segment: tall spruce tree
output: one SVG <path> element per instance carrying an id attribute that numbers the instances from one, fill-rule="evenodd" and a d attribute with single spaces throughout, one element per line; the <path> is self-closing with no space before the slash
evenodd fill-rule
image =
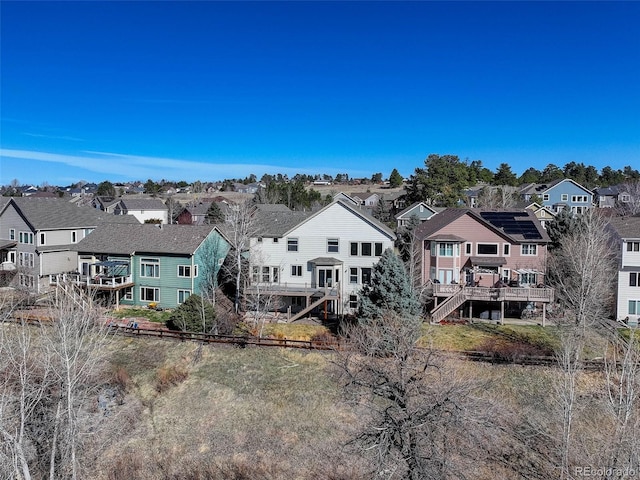
<path id="1" fill-rule="evenodd" d="M 402 261 L 391 249 L 387 249 L 382 255 L 379 261 L 373 268 L 370 284 L 364 286 L 360 293 L 359 318 L 363 320 L 382 317 L 386 312 L 393 312 L 402 317 L 417 317 L 420 311 L 420 305 L 412 290 L 410 280 L 407 274 Z"/>

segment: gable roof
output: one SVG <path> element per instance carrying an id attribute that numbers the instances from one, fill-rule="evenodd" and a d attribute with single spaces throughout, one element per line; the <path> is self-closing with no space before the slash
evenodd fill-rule
<path id="1" fill-rule="evenodd" d="M 105 223 L 113 224 L 120 223 L 140 224 L 135 217 L 128 215 L 116 216 L 91 207 L 78 206 L 65 200 L 48 198 L 14 197 L 4 207 L 3 212 L 12 204 L 28 224 L 35 230 L 69 229 L 74 228 L 94 228 Z"/>
<path id="2" fill-rule="evenodd" d="M 609 219 L 609 224 L 611 227 L 621 239 L 640 239 L 640 216 L 624 216 L 620 217 L 613 217 Z"/>
<path id="3" fill-rule="evenodd" d="M 194 226 L 188 225 L 164 225 L 160 226 L 152 224 L 117 224 L 119 225 L 102 226 L 97 228 L 75 246 L 74 250 L 85 253 L 132 255 L 139 252 L 146 253 L 192 255 L 215 228 L 213 225 Z"/>
<path id="4" fill-rule="evenodd" d="M 383 224 L 373 217 L 341 200 L 335 200 L 329 204 L 316 212 L 280 211 L 269 211 L 256 216 L 257 228 L 256 236 L 273 237 L 283 237 L 296 228 L 327 210 L 335 205 L 339 205 L 352 213 L 362 220 L 387 234 L 390 238 L 395 239 L 396 235 L 390 228 Z"/>
<path id="5" fill-rule="evenodd" d="M 397 219 L 401 218 L 413 210 L 417 207 L 421 205 L 425 208 L 429 210 L 434 214 L 438 213 L 439 212 L 435 208 L 428 205 L 423 201 L 418 201 L 407 207 L 397 214 L 395 217 Z"/>
<path id="6" fill-rule="evenodd" d="M 127 210 L 160 210 L 167 211 L 168 209 L 166 205 L 158 198 L 124 198 L 120 200 L 121 205 Z"/>
<path id="7" fill-rule="evenodd" d="M 516 243 L 525 242 L 549 242 L 550 240 L 547 234 L 536 217 L 532 210 L 489 210 L 462 208 L 448 208 L 419 225 L 414 231 L 419 240 L 430 238 L 452 222 L 465 215 L 469 215 L 483 225 L 502 236 Z"/>
<path id="8" fill-rule="evenodd" d="M 560 184 L 566 182 L 574 183 L 573 184 L 589 194 L 589 195 L 593 195 L 592 191 L 581 185 L 572 179 L 565 178 L 563 179 L 558 179 L 551 182 L 543 183 L 536 184 L 532 183 L 525 186 L 520 189 L 521 194 L 536 194 L 540 195 L 551 190 Z"/>

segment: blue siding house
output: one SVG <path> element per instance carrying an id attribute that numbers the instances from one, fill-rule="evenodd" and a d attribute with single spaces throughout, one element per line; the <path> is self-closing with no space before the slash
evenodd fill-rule
<path id="1" fill-rule="evenodd" d="M 593 207 L 593 203 L 594 197 L 591 191 L 571 179 L 563 179 L 544 184 L 530 184 L 521 189 L 521 193 L 523 200 L 527 202 L 531 201 L 533 195 L 537 195 L 542 200 L 542 205 L 557 213 L 564 209 L 568 209 L 574 213 L 582 213 Z"/>

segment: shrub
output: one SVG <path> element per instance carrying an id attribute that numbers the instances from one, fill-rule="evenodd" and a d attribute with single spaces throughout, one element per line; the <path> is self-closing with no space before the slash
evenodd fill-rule
<path id="1" fill-rule="evenodd" d="M 182 383 L 188 376 L 188 372 L 181 367 L 173 366 L 166 367 L 162 367 L 158 370 L 156 378 L 156 389 L 160 394 L 173 386 Z"/>
<path id="2" fill-rule="evenodd" d="M 198 295 L 193 294 L 182 304 L 172 312 L 166 324 L 169 329 L 176 330 L 207 333 L 212 331 L 216 323 L 216 316 L 214 308 L 209 302 Z"/>

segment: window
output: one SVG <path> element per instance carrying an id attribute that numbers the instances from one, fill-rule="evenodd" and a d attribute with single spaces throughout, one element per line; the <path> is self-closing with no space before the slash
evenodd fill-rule
<path id="1" fill-rule="evenodd" d="M 628 313 L 632 315 L 640 315 L 640 300 L 629 300 L 628 305 Z"/>
<path id="2" fill-rule="evenodd" d="M 453 257 L 453 243 L 438 243 L 438 256 L 445 257 Z"/>
<path id="3" fill-rule="evenodd" d="M 640 286 L 639 279 L 640 281 L 640 275 L 636 272 L 631 272 L 629 276 L 629 286 L 636 287 L 636 286 Z"/>
<path id="4" fill-rule="evenodd" d="M 522 244 L 521 247 L 521 254 L 524 256 L 536 256 L 537 254 L 537 245 L 535 244 Z"/>
<path id="5" fill-rule="evenodd" d="M 179 265 L 178 268 L 178 277 L 185 278 L 190 278 L 192 275 L 192 267 L 189 265 Z M 193 277 L 197 277 L 197 266 L 194 266 L 193 269 L 194 274 Z"/>
<path id="6" fill-rule="evenodd" d="M 561 201 L 565 201 L 564 202 L 568 201 L 568 194 L 561 194 Z"/>
<path id="7" fill-rule="evenodd" d="M 339 253 L 339 240 L 335 238 L 329 238 L 331 239 L 327 239 L 327 252 L 330 253 Z"/>
<path id="8" fill-rule="evenodd" d="M 32 275 L 20 274 L 19 279 L 19 283 L 21 287 L 30 288 L 34 288 L 35 283 L 34 280 L 34 276 Z"/>
<path id="9" fill-rule="evenodd" d="M 45 233 L 40 233 L 40 245 L 45 245 L 46 243 Z"/>
<path id="10" fill-rule="evenodd" d="M 468 242 L 465 245 L 465 254 L 468 256 L 470 256 L 472 252 L 472 243 Z"/>
<path id="11" fill-rule="evenodd" d="M 258 243 L 262 243 L 263 239 L 263 237 L 258 237 L 258 240 L 257 238 Z"/>
<path id="12" fill-rule="evenodd" d="M 178 290 L 177 293 L 177 303 L 180 304 L 184 303 L 189 297 L 191 295 L 191 291 L 189 290 Z"/>
<path id="13" fill-rule="evenodd" d="M 129 300 L 129 301 L 133 300 L 133 287 L 129 287 L 124 290 L 123 300 Z"/>
<path id="14" fill-rule="evenodd" d="M 504 244 L 503 247 L 503 255 L 505 256 L 509 256 L 510 254 L 510 244 Z"/>
<path id="15" fill-rule="evenodd" d="M 260 267 L 256 266 L 253 266 L 252 269 L 252 282 L 255 283 L 259 283 L 259 277 Z"/>
<path id="16" fill-rule="evenodd" d="M 15 240 L 16 238 L 16 230 L 12 228 L 12 229 L 9 230 L 9 239 L 11 240 Z"/>
<path id="17" fill-rule="evenodd" d="M 543 194 L 543 201 L 549 201 L 549 198 L 550 200 L 549 194 Z"/>
<path id="18" fill-rule="evenodd" d="M 296 238 L 288 238 L 287 241 L 287 251 L 292 252 L 298 252 L 298 239 Z"/>
<path id="19" fill-rule="evenodd" d="M 573 195 L 572 198 L 572 202 L 575 203 L 587 203 L 588 201 L 588 196 L 584 195 Z"/>
<path id="20" fill-rule="evenodd" d="M 35 257 L 33 253 L 25 252 L 19 252 L 19 264 L 17 264 L 21 267 L 34 268 L 35 264 L 36 263 L 34 261 Z"/>
<path id="21" fill-rule="evenodd" d="M 279 281 L 279 271 L 280 271 L 279 267 L 272 267 L 272 282 L 274 283 L 278 283 Z"/>
<path id="22" fill-rule="evenodd" d="M 534 273 L 521 273 L 520 276 L 520 284 L 535 284 L 536 282 L 536 274 Z"/>
<path id="23" fill-rule="evenodd" d="M 353 267 L 351 267 L 350 270 L 350 274 L 349 279 L 350 283 L 355 284 L 359 283 L 358 282 L 358 269 Z"/>
<path id="24" fill-rule="evenodd" d="M 630 195 L 626 194 L 622 194 L 621 197 L 620 201 L 624 203 L 628 203 L 630 200 Z"/>
<path id="25" fill-rule="evenodd" d="M 71 243 L 77 243 L 77 233 L 76 231 L 72 231 L 71 234 Z"/>
<path id="26" fill-rule="evenodd" d="M 302 277 L 302 265 L 292 265 L 291 268 L 291 276 L 298 277 Z"/>
<path id="27" fill-rule="evenodd" d="M 357 256 L 358 254 L 358 243 L 356 242 L 351 242 L 350 245 L 350 255 L 353 256 Z"/>
<path id="28" fill-rule="evenodd" d="M 382 250 L 383 244 L 380 242 L 376 242 L 374 245 L 374 255 L 378 257 L 382 255 Z"/>
<path id="29" fill-rule="evenodd" d="M 480 255 L 497 255 L 498 253 L 498 245 L 496 244 L 490 244 L 478 243 L 477 246 L 477 254 Z"/>
<path id="30" fill-rule="evenodd" d="M 20 232 L 19 235 L 19 243 L 28 244 L 33 244 L 34 242 L 34 238 L 33 233 L 29 232 Z"/>
<path id="31" fill-rule="evenodd" d="M 159 302 L 159 289 L 157 288 L 144 287 L 140 287 L 140 297 L 141 301 L 152 302 Z"/>
<path id="32" fill-rule="evenodd" d="M 269 283 L 270 281 L 270 267 L 266 266 L 263 266 L 262 268 L 262 272 L 261 281 L 264 283 Z"/>
<path id="33" fill-rule="evenodd" d="M 159 278 L 160 276 L 159 263 L 159 259 L 145 258 L 140 259 L 141 272 L 140 270 L 140 276 L 143 277 Z"/>
<path id="34" fill-rule="evenodd" d="M 364 256 L 371 256 L 372 254 L 372 247 L 371 243 L 366 242 L 362 242 L 364 243 L 361 243 L 361 255 Z"/>
<path id="35" fill-rule="evenodd" d="M 277 243 L 279 242 L 279 238 L 275 237 L 273 239 L 273 243 Z"/>
<path id="36" fill-rule="evenodd" d="M 369 284 L 371 280 L 371 275 L 372 269 L 370 268 L 362 268 L 361 271 L 361 277 L 362 281 L 360 282 L 364 285 L 365 284 Z"/>
<path id="37" fill-rule="evenodd" d="M 639 252 L 640 250 L 640 242 L 627 242 L 627 251 L 630 252 Z"/>
<path id="38" fill-rule="evenodd" d="M 357 309 L 358 307 L 358 299 L 357 295 L 350 295 L 349 298 L 349 308 L 353 309 Z"/>

